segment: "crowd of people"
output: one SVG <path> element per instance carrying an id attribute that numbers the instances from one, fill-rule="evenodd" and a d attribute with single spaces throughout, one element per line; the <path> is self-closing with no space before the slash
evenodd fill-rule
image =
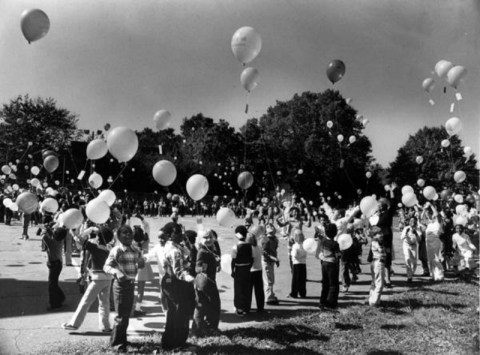
<path id="1" fill-rule="evenodd" d="M 263 312 L 265 304 L 273 306 L 280 304 L 275 291 L 275 268 L 279 266 L 278 246 L 281 240 L 286 240 L 291 274 L 291 287 L 287 298 L 307 298 L 307 254 L 315 256 L 321 263 L 322 287 L 319 303 L 320 309 L 333 309 L 337 307 L 340 292 L 348 292 L 360 272 L 362 245 L 370 245 L 367 260 L 370 264 L 372 283 L 367 303 L 371 306 L 379 306 L 383 289 L 393 287 L 391 279 L 394 254 L 393 227 L 398 227 L 405 261 L 407 283 L 412 283 L 417 269 L 417 260 L 421 261 L 424 276 L 430 276 L 432 281 L 443 281 L 446 270 L 466 279 L 475 278 L 477 248 L 471 239 L 478 243 L 479 217 L 477 205 L 470 203 L 460 205 L 451 199 L 428 201 L 410 208 L 401 205 L 398 193 L 392 188 L 387 196 L 379 199 L 376 213 L 366 219 L 359 205 L 344 209 L 331 206 L 323 199 L 316 207 L 293 195 L 280 203 L 275 199 L 260 198 L 245 205 L 234 200 L 213 198 L 206 208 L 190 208 L 179 195 L 161 197 L 155 202 L 129 199 L 119 200 L 112 206 L 110 219 L 105 224 L 95 225 L 87 219 L 78 229 L 66 229 L 58 216 L 73 205 L 83 211 L 90 197 L 86 194 L 58 194 L 59 210 L 54 214 L 41 209 L 34 214 L 24 216 L 23 238 L 28 240 L 28 226 L 36 222 L 47 255 L 49 302 L 49 309 L 54 310 L 62 306 L 65 296 L 58 283 L 63 264 L 63 254 L 67 266 L 71 264 L 72 247 L 81 253 L 81 274 L 78 283 L 84 285 L 82 298 L 71 318 L 61 325 L 66 330 L 76 330 L 81 326 L 92 304 L 99 299 L 98 322 L 100 331 L 111 333 L 111 346 L 126 351 L 129 318 L 140 311 L 146 282 L 153 280 L 154 274 L 150 263 L 156 261 L 159 278 L 159 301 L 166 313 L 166 323 L 162 339 L 162 348 L 173 349 L 184 346 L 189 334 L 199 336 L 218 332 L 221 310 L 220 297 L 215 275 L 224 267 L 231 270 L 236 315 L 243 317 L 250 313 L 254 297 L 257 312 Z M 244 223 L 233 229 L 238 241 L 230 251 L 221 251 L 215 230 L 186 230 L 177 218 L 188 211 L 194 215 L 214 215 L 220 207 L 230 207 Z M 171 218 L 159 231 L 151 231 L 146 216 L 164 216 L 168 213 Z M 314 226 L 315 238 L 305 238 L 304 229 Z M 8 225 L 12 215 L 2 208 L 0 214 Z M 158 235 L 158 243 L 149 250 L 152 235 Z M 110 312 L 113 305 L 115 310 L 114 325 L 110 324 Z M 394 215 L 400 216 L 398 226 L 393 226 Z M 231 256 L 229 266 L 223 262 L 225 255 Z"/>

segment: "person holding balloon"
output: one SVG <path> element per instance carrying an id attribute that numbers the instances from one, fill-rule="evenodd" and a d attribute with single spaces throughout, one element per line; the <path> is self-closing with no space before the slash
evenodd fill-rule
<path id="1" fill-rule="evenodd" d="M 253 262 L 253 249 L 252 245 L 246 242 L 246 239 L 248 231 L 246 227 L 242 225 L 235 227 L 235 234 L 238 240 L 239 240 L 237 244 L 233 246 L 231 254 L 232 259 L 231 264 L 232 276 L 234 280 L 234 307 L 235 305 L 237 315 L 241 317 L 245 316 L 249 311 L 251 300 L 251 290 L 250 286 L 251 282 L 251 276 L 250 272 Z"/>
<path id="2" fill-rule="evenodd" d="M 278 239 L 276 236 L 276 230 L 273 223 L 267 223 L 266 227 L 266 236 L 262 240 L 261 245 L 263 257 L 262 264 L 264 272 L 263 277 L 263 282 L 265 286 L 265 291 L 266 301 L 267 305 L 276 305 L 279 303 L 273 289 L 275 282 L 275 264 L 278 268 L 280 264 L 277 254 L 278 244 Z"/>
<path id="3" fill-rule="evenodd" d="M 431 202 L 427 202 L 424 207 L 421 218 L 425 225 L 426 223 L 425 236 L 426 249 L 431 281 L 443 281 L 444 277 L 444 270 L 441 262 L 442 258 L 441 252 L 442 250 L 442 242 L 440 239 L 443 229 L 443 223 L 442 218 L 437 209 Z"/>
<path id="4" fill-rule="evenodd" d="M 452 238 L 453 243 L 453 247 L 457 254 L 460 262 L 460 270 L 463 270 L 463 275 L 469 272 L 471 267 L 472 262 L 473 254 L 476 250 L 475 245 L 471 242 L 470 238 L 466 232 L 465 234 L 465 228 L 462 222 L 463 217 L 457 217 L 455 228 L 455 233 Z"/>
<path id="5" fill-rule="evenodd" d="M 371 251 L 372 255 L 371 262 L 371 269 L 372 281 L 370 290 L 369 294 L 368 303 L 371 306 L 378 306 L 380 302 L 381 295 L 384 287 L 385 281 L 384 277 L 385 271 L 385 264 L 387 256 L 383 235 L 382 229 L 377 226 L 373 226 L 370 230 L 369 234 L 372 240 L 371 245 Z"/>
<path id="6" fill-rule="evenodd" d="M 253 263 L 250 272 L 251 279 L 250 286 L 250 291 L 249 293 L 251 299 L 253 290 L 255 297 L 257 309 L 257 312 L 263 312 L 264 309 L 265 295 L 263 287 L 263 279 L 262 256 L 262 250 L 260 246 L 254 233 L 248 233 L 246 239 L 247 243 L 252 244 L 253 258 Z M 250 310 L 251 300 L 248 308 L 248 312 Z"/>
<path id="7" fill-rule="evenodd" d="M 291 254 L 291 258 L 293 266 L 292 273 L 291 291 L 288 296 L 290 298 L 297 298 L 299 295 L 301 299 L 306 297 L 306 287 L 307 273 L 306 264 L 307 252 L 303 247 L 303 243 L 305 239 L 303 232 L 299 229 L 293 229 L 292 234 L 294 239 L 294 243 L 292 247 Z"/>
<path id="8" fill-rule="evenodd" d="M 411 283 L 416 270 L 417 264 L 418 243 L 420 242 L 423 231 L 421 227 L 418 223 L 416 216 L 411 216 L 408 222 L 408 226 L 404 227 L 401 234 L 402 248 L 405 260 L 406 269 L 407 277 L 407 282 Z"/>

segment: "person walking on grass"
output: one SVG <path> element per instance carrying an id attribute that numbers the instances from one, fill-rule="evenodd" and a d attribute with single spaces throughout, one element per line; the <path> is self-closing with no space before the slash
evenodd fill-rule
<path id="1" fill-rule="evenodd" d="M 235 305 L 237 315 L 241 317 L 245 316 L 249 311 L 251 299 L 251 290 L 250 286 L 251 280 L 250 270 L 253 263 L 253 246 L 245 241 L 248 232 L 245 226 L 240 225 L 236 227 L 235 234 L 238 240 L 239 240 L 237 244 L 233 246 L 231 255 L 232 259 L 231 265 L 232 273 L 231 275 L 234 280 L 234 307 Z"/>
<path id="2" fill-rule="evenodd" d="M 378 306 L 380 302 L 381 295 L 385 284 L 384 276 L 386 268 L 385 267 L 386 254 L 384 244 L 384 240 L 381 227 L 374 226 L 370 231 L 370 237 L 372 238 L 371 247 L 372 256 L 371 267 L 372 282 L 369 294 L 368 304 L 371 306 Z"/>
<path id="3" fill-rule="evenodd" d="M 263 282 L 265 287 L 265 291 L 266 301 L 267 305 L 276 305 L 279 303 L 278 299 L 275 294 L 273 289 L 275 282 L 275 264 L 278 268 L 280 264 L 277 254 L 278 244 L 278 239 L 276 236 L 276 229 L 272 223 L 267 223 L 266 228 L 266 236 L 262 240 L 261 246 L 263 255 L 262 264 L 264 272 L 263 275 Z"/>
<path id="4" fill-rule="evenodd" d="M 306 263 L 307 253 L 303 247 L 303 243 L 305 239 L 303 232 L 299 229 L 294 229 L 292 233 L 294 238 L 295 243 L 292 247 L 291 253 L 291 257 L 293 265 L 291 288 L 290 294 L 287 296 L 290 298 L 297 298 L 299 295 L 302 299 L 306 297 L 306 286 L 307 274 Z"/>
<path id="5" fill-rule="evenodd" d="M 407 282 L 412 284 L 412 279 L 417 267 L 417 263 L 418 243 L 420 242 L 423 231 L 419 225 L 415 216 L 411 216 L 408 222 L 408 226 L 404 227 L 404 228 L 401 234 L 402 246 L 405 262 L 407 277 Z"/>
<path id="6" fill-rule="evenodd" d="M 89 257 L 87 263 L 87 268 L 90 280 L 83 296 L 79 303 L 75 312 L 69 321 L 61 325 L 62 328 L 68 330 L 77 330 L 82 324 L 93 302 L 98 298 L 99 303 L 98 307 L 99 327 L 102 332 L 111 332 L 110 319 L 109 321 L 110 309 L 110 292 L 112 276 L 106 273 L 103 269 L 111 248 L 110 244 L 113 239 L 113 232 L 107 227 L 89 227 L 83 234 L 83 250 L 89 253 Z M 95 239 L 89 239 L 91 233 L 95 233 Z"/>
<path id="7" fill-rule="evenodd" d="M 252 292 L 254 293 L 257 307 L 257 312 L 263 312 L 264 308 L 265 299 L 265 295 L 263 287 L 263 282 L 262 255 L 262 251 L 260 246 L 257 241 L 255 234 L 251 233 L 247 233 L 246 242 L 252 245 L 253 257 L 253 263 L 251 267 L 250 273 L 251 279 L 249 296 L 250 294 L 250 301 L 248 310 L 250 310 L 252 301 Z"/>
<path id="8" fill-rule="evenodd" d="M 117 231 L 117 238 L 120 244 L 114 247 L 110 252 L 105 263 L 103 270 L 114 277 L 113 290 L 116 314 L 115 321 L 110 340 L 110 345 L 120 351 L 126 351 L 128 346 L 127 337 L 127 330 L 129 323 L 130 313 L 133 306 L 135 293 L 135 278 L 139 268 L 143 268 L 145 262 L 139 250 L 132 246 L 133 236 L 133 232 L 132 228 L 126 225 L 122 225 Z"/>

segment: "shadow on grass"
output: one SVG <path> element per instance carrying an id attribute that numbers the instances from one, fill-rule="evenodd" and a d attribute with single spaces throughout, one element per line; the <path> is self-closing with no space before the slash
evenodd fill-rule
<path id="1" fill-rule="evenodd" d="M 379 350 L 373 349 L 375 350 L 371 350 L 366 353 L 368 355 L 402 355 L 403 353 L 399 351 L 393 350 Z"/>
<path id="2" fill-rule="evenodd" d="M 405 328 L 407 327 L 403 324 L 385 324 L 381 326 L 380 325 L 380 329 L 391 330 L 400 330 Z"/>
<path id="3" fill-rule="evenodd" d="M 309 308 L 298 308 L 294 309 L 269 309 L 259 313 L 255 312 L 251 312 L 244 317 L 240 317 L 234 313 L 221 313 L 221 323 L 238 323 L 259 322 L 271 321 L 273 318 L 278 319 L 286 319 L 303 315 L 313 314 L 317 314 L 319 310 L 313 310 Z"/>
<path id="4" fill-rule="evenodd" d="M 354 324 L 346 323 L 335 323 L 335 328 L 337 329 L 344 330 L 348 331 L 349 330 L 363 329 L 363 326 Z"/>

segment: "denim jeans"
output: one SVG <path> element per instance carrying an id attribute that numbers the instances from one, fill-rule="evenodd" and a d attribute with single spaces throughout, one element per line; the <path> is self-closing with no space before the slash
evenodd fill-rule
<path id="1" fill-rule="evenodd" d="M 262 311 L 264 308 L 265 299 L 265 295 L 263 287 L 263 279 L 262 270 L 255 271 L 250 271 L 251 278 L 250 289 L 249 296 L 250 294 L 250 299 L 249 306 L 248 310 L 250 310 L 252 302 L 252 292 L 254 292 L 256 301 L 257 311 Z"/>
<path id="2" fill-rule="evenodd" d="M 369 295 L 369 306 L 377 306 L 380 302 L 381 294 L 383 290 L 384 284 L 385 265 L 384 262 L 378 259 L 374 259 L 371 263 L 371 267 L 372 281 L 370 290 Z"/>
<path id="3" fill-rule="evenodd" d="M 99 301 L 98 311 L 99 319 L 99 330 L 105 330 L 110 329 L 110 323 L 109 319 L 110 309 L 110 290 L 111 280 L 92 280 L 89 284 L 74 314 L 69 322 L 70 325 L 79 328 L 82 324 L 91 306 L 97 297 Z"/>
<path id="4" fill-rule="evenodd" d="M 49 269 L 48 283 L 49 297 L 49 303 L 51 308 L 57 308 L 61 306 L 65 299 L 65 295 L 59 286 L 59 276 L 61 272 L 62 268 L 62 260 L 55 260 L 57 261 L 47 262 L 47 266 Z"/>
<path id="5" fill-rule="evenodd" d="M 134 298 L 135 283 L 134 280 L 122 281 L 115 280 L 112 287 L 113 292 L 115 307 L 117 314 L 114 320 L 115 322 L 111 336 L 110 343 L 111 347 L 116 347 L 125 348 L 127 345 L 127 330 L 129 323 L 130 313 L 133 306 Z"/>

